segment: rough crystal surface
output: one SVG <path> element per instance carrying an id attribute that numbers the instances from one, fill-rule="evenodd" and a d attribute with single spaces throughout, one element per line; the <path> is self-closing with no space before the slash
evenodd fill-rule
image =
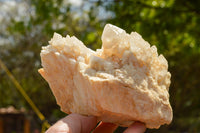
<path id="1" fill-rule="evenodd" d="M 134 32 L 128 34 L 123 30 L 111 24 L 107 24 L 104 29 L 102 36 L 102 48 L 95 51 L 88 48 L 80 41 L 75 37 L 68 36 L 64 37 L 56 33 L 54 34 L 53 38 L 49 41 L 50 45 L 43 47 L 41 53 L 42 67 L 39 71 L 49 84 L 56 99 L 61 108 L 61 110 L 67 113 L 78 113 L 84 115 L 92 115 L 105 122 L 110 122 L 124 126 L 128 126 L 135 121 L 140 121 L 146 124 L 146 128 L 158 128 L 164 124 L 169 124 L 172 120 L 172 109 L 169 102 L 169 95 L 168 91 L 170 83 L 170 79 L 171 75 L 168 71 L 168 64 L 163 55 L 158 55 L 156 46 L 152 46 L 141 37 L 138 33 Z"/>

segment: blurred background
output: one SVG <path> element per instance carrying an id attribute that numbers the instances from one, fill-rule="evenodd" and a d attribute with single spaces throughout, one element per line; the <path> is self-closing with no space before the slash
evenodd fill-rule
<path id="1" fill-rule="evenodd" d="M 157 130 L 147 130 L 147 132 L 160 132 L 165 133 L 188 132 L 200 132 L 200 1 L 196 0 L 104 0 L 0 0 L 0 59 L 12 74 L 30 98 L 45 117 L 45 118 L 51 125 L 57 120 L 67 115 L 62 113 L 57 105 L 54 97 L 47 83 L 39 74 L 37 70 L 41 68 L 40 53 L 41 47 L 47 45 L 54 32 L 56 32 L 64 36 L 68 35 L 75 36 L 82 41 L 88 47 L 94 50 L 101 47 L 101 34 L 106 23 L 110 23 L 122 28 L 128 32 L 135 31 L 142 35 L 144 39 L 152 45 L 156 45 L 158 49 L 158 53 L 164 55 L 168 61 L 169 65 L 169 71 L 172 73 L 170 91 L 170 100 L 173 110 L 174 117 L 171 124 L 162 126 Z M 39 118 L 24 97 L 18 90 L 16 86 L 1 65 L 0 70 L 0 108 L 5 110 L 0 112 L 0 131 L 9 132 L 5 131 L 7 123 L 11 123 L 9 128 L 13 129 L 12 133 L 22 131 L 22 129 L 18 129 L 15 123 L 12 123 L 14 116 L 9 115 L 11 120 L 5 120 L 8 114 L 23 114 L 23 119 L 20 118 L 21 125 L 17 125 L 23 127 L 23 131 L 27 130 L 23 126 L 29 127 L 31 132 L 41 132 L 44 121 Z M 125 128 L 120 128 L 115 132 L 122 132 Z M 26 120 L 29 121 L 28 125 Z"/>

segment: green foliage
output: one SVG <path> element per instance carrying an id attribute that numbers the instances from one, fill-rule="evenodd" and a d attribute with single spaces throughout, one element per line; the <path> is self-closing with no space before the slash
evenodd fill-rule
<path id="1" fill-rule="evenodd" d="M 30 8 L 29 19 L 22 19 L 18 21 L 11 18 L 5 31 L 0 31 L 0 36 L 10 37 L 13 41 L 5 45 L 0 45 L 0 57 L 6 64 L 26 91 L 42 112 L 46 115 L 48 119 L 53 121 L 64 115 L 60 111 L 50 90 L 48 85 L 37 72 L 40 67 L 40 58 L 39 54 L 42 46 L 47 44 L 55 31 L 64 36 L 72 35 L 83 41 L 84 44 L 93 49 L 100 48 L 101 41 L 100 38 L 103 28 L 106 23 L 111 23 L 124 29 L 128 32 L 136 31 L 141 34 L 146 41 L 153 45 L 157 45 L 158 52 L 163 54 L 167 59 L 169 63 L 169 70 L 172 75 L 172 81 L 170 89 L 170 100 L 174 112 L 174 116 L 172 124 L 168 126 L 163 126 L 158 130 L 148 130 L 148 132 L 195 132 L 200 131 L 200 106 L 199 101 L 200 89 L 199 72 L 200 64 L 200 43 L 199 39 L 200 35 L 200 9 L 200 1 L 190 0 L 135 0 L 121 1 L 117 0 L 109 1 L 101 1 L 93 2 L 85 1 L 78 7 L 74 6 L 69 3 L 67 4 L 62 0 L 29 0 L 28 4 Z M 30 107 L 18 92 L 5 73 L 0 68 L 0 107 L 6 106 L 12 104 L 18 108 L 25 107 L 30 111 Z M 105 17 L 109 13 L 112 15 Z M 102 15 L 102 10 L 105 10 Z"/>
<path id="2" fill-rule="evenodd" d="M 13 74 L 25 90 L 30 97 L 34 102 L 50 121 L 61 118 L 57 116 L 63 116 L 63 113 L 60 112 L 53 95 L 46 81 L 41 77 L 37 71 L 41 66 L 40 57 L 40 53 L 41 47 L 47 45 L 54 32 L 57 32 L 65 37 L 68 33 L 71 36 L 75 36 L 80 39 L 86 41 L 85 44 L 92 48 L 97 48 L 99 44 L 93 45 L 98 38 L 98 32 L 95 33 L 97 27 L 99 27 L 94 20 L 91 24 L 89 23 L 90 19 L 86 19 L 81 16 L 77 18 L 73 16 L 79 13 L 70 4 L 66 4 L 61 0 L 57 1 L 53 0 L 44 1 L 38 0 L 37 0 L 27 2 L 29 9 L 27 13 L 27 19 L 16 20 L 12 16 L 9 23 L 7 23 L 6 31 L 1 31 L 0 35 L 8 36 L 13 39 L 9 44 L 0 45 L 0 57 L 8 68 Z M 17 108 L 25 107 L 27 110 L 31 110 L 29 105 L 17 90 L 4 71 L 0 67 L 0 93 L 0 107 L 5 107 L 11 105 L 15 106 Z M 93 14 L 90 14 L 89 18 L 93 16 Z"/>

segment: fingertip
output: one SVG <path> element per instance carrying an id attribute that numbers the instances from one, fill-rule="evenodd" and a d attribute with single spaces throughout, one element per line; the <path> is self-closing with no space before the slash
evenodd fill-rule
<path id="1" fill-rule="evenodd" d="M 84 116 L 77 114 L 71 114 L 67 116 L 69 127 L 73 130 L 71 131 L 78 132 L 77 129 L 80 129 L 79 133 L 80 132 L 84 132 L 82 133 L 89 132 L 96 127 L 97 122 L 97 118 L 93 116 Z"/>
<path id="2" fill-rule="evenodd" d="M 96 127 L 97 123 L 97 118 L 93 116 L 80 116 L 83 117 L 79 120 L 81 120 L 81 124 L 82 132 L 85 133 L 89 132 Z"/>
<path id="3" fill-rule="evenodd" d="M 93 116 L 84 116 L 77 114 L 71 114 L 67 116 L 58 121 L 45 132 L 48 133 L 54 133 L 58 132 L 67 133 L 88 133 L 92 131 L 96 126 L 97 122 L 97 118 Z"/>
<path id="4" fill-rule="evenodd" d="M 96 128 L 93 132 L 94 133 L 113 133 L 116 129 L 118 126 L 112 123 L 109 123 L 101 122 Z"/>
<path id="5" fill-rule="evenodd" d="M 144 133 L 146 130 L 145 124 L 140 122 L 134 122 L 133 124 L 124 131 L 124 133 Z"/>

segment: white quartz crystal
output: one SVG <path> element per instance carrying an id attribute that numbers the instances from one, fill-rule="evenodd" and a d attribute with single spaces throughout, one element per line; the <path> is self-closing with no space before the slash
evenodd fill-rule
<path id="1" fill-rule="evenodd" d="M 42 48 L 41 54 L 42 64 L 43 68 L 39 70 L 40 74 L 46 79 L 50 86 L 62 111 L 69 113 L 78 113 L 84 115 L 92 115 L 105 122 L 110 122 L 124 126 L 128 126 L 135 121 L 139 121 L 144 122 L 147 128 L 158 128 L 164 124 L 169 124 L 172 120 L 172 109 L 169 102 L 169 95 L 168 91 L 170 83 L 170 79 L 171 75 L 168 71 L 168 64 L 163 55 L 158 55 L 156 46 L 152 46 L 141 37 L 138 33 L 134 32 L 128 34 L 123 30 L 111 24 L 107 24 L 103 30 L 102 39 L 102 48 L 95 51 L 88 48 L 79 40 L 75 37 L 63 37 L 59 34 L 55 33 L 48 46 Z"/>

